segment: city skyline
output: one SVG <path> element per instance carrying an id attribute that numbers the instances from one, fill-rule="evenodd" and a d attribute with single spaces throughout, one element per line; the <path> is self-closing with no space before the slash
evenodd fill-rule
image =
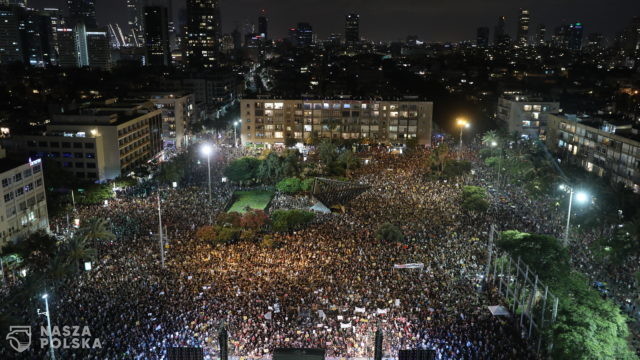
<path id="1" fill-rule="evenodd" d="M 344 15 L 353 12 L 361 16 L 360 31 L 362 38 L 375 41 L 385 41 L 404 40 L 407 35 L 417 35 L 422 41 L 435 42 L 474 40 L 477 28 L 483 26 L 494 28 L 497 16 L 506 16 L 506 31 L 513 37 L 516 32 L 519 9 L 525 8 L 531 11 L 531 29 L 536 29 L 538 25 L 543 24 L 552 31 L 557 26 L 578 21 L 585 24 L 585 33 L 602 33 L 610 39 L 635 15 L 640 14 L 640 3 L 622 0 L 606 3 L 590 0 L 580 3 L 570 1 L 559 4 L 549 1 L 538 2 L 532 1 L 511 2 L 502 0 L 478 3 L 468 1 L 448 2 L 439 1 L 430 3 L 412 4 L 410 0 L 400 0 L 391 4 L 377 0 L 363 1 L 336 2 L 336 6 L 330 6 L 330 2 L 313 0 L 304 3 L 288 0 L 273 2 L 261 0 L 239 0 L 231 2 L 222 0 L 221 5 L 222 31 L 229 34 L 236 25 L 240 26 L 247 21 L 256 24 L 261 10 L 266 9 L 269 20 L 269 31 L 273 39 L 286 38 L 288 29 L 299 22 L 310 22 L 319 39 L 325 39 L 332 33 L 342 33 L 344 29 Z M 95 5 L 99 24 L 118 23 L 123 27 L 127 25 L 126 0 L 112 0 L 108 3 L 98 0 Z M 66 0 L 30 0 L 29 7 L 56 7 L 66 9 Z M 185 0 L 174 0 L 174 16 L 178 15 L 184 6 Z M 530 30 L 529 37 L 533 35 Z"/>

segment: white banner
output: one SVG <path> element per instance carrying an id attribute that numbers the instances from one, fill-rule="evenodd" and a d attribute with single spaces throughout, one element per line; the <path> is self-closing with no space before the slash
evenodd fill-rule
<path id="1" fill-rule="evenodd" d="M 340 328 L 343 329 L 347 328 L 351 328 L 351 324 L 350 322 L 348 323 L 340 323 Z"/>
<path id="2" fill-rule="evenodd" d="M 389 309 L 382 309 L 378 308 L 376 312 L 378 314 L 387 314 L 388 310 Z"/>
<path id="3" fill-rule="evenodd" d="M 359 307 L 355 307 L 355 311 L 353 312 L 358 313 L 365 313 L 366 309 L 364 307 L 360 308 Z"/>
<path id="4" fill-rule="evenodd" d="M 394 269 L 422 269 L 424 268 L 424 264 L 422 263 L 409 263 L 405 264 L 396 264 L 394 265 Z"/>

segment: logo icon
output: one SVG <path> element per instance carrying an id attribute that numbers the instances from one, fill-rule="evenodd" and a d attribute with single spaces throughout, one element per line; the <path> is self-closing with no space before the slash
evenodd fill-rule
<path id="1" fill-rule="evenodd" d="M 31 326 L 10 326 L 10 331 L 5 338 L 9 341 L 10 346 L 16 351 L 21 353 L 29 348 L 31 343 Z"/>

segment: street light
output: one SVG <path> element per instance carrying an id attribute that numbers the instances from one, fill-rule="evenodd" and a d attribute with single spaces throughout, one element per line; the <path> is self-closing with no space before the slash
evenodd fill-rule
<path id="1" fill-rule="evenodd" d="M 45 312 L 40 312 L 39 308 L 36 314 L 46 316 L 47 320 L 47 330 L 49 339 L 50 355 L 51 360 L 55 360 L 54 347 L 53 349 L 52 338 L 52 334 L 50 317 L 50 313 L 48 303 L 48 293 L 47 295 L 46 293 L 42 295 L 42 299 L 44 299 L 45 303 Z"/>
<path id="2" fill-rule="evenodd" d="M 463 118 L 458 118 L 456 121 L 457 126 L 460 127 L 460 142 L 458 156 L 458 160 L 462 159 L 461 158 L 462 146 L 463 146 L 462 139 L 463 129 L 471 127 L 470 126 L 470 124 L 468 120 Z"/>
<path id="3" fill-rule="evenodd" d="M 558 187 L 563 191 L 569 191 L 569 201 L 568 210 L 565 229 L 563 242 L 565 246 L 568 246 L 571 214 L 574 196 L 576 201 L 580 203 L 585 203 L 589 200 L 589 196 L 586 192 L 582 191 L 578 191 L 576 192 L 572 186 L 562 184 Z"/>
<path id="4" fill-rule="evenodd" d="M 240 118 L 237 122 L 236 120 L 233 124 L 234 126 L 234 147 L 237 147 L 237 133 L 236 129 L 238 125 L 242 123 L 242 121 Z"/>
<path id="5" fill-rule="evenodd" d="M 204 143 L 206 144 L 203 144 L 201 150 L 203 154 L 207 157 L 208 173 L 208 181 L 209 201 L 211 204 L 212 200 L 212 196 L 211 177 L 210 158 L 213 151 L 213 147 L 209 144 Z"/>
<path id="6" fill-rule="evenodd" d="M 502 164 L 502 150 L 500 147 L 499 151 L 500 149 L 499 165 L 498 163 L 499 168 L 498 169 L 497 180 L 498 188 L 500 185 L 500 179 Z M 492 141 L 491 143 L 491 147 L 496 148 L 498 145 L 497 141 Z"/>

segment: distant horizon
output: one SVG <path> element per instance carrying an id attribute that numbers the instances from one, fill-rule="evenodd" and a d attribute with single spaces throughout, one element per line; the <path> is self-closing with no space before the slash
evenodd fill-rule
<path id="1" fill-rule="evenodd" d="M 529 9 L 531 14 L 529 37 L 534 38 L 538 25 L 545 24 L 548 40 L 555 28 L 563 24 L 582 22 L 585 26 L 584 37 L 591 33 L 601 33 L 609 40 L 626 27 L 634 16 L 640 16 L 640 1 L 618 0 L 607 2 L 592 0 L 567 0 L 559 4 L 551 0 L 531 1 L 489 0 L 481 3 L 467 0 L 449 1 L 437 0 L 427 3 L 412 4 L 413 0 L 397 0 L 392 3 L 380 0 L 351 0 L 347 1 L 327 0 L 309 0 L 305 1 L 283 0 L 276 1 L 256 0 L 220 0 L 221 8 L 222 33 L 231 33 L 236 26 L 240 28 L 247 22 L 256 25 L 261 10 L 265 9 L 269 20 L 269 33 L 271 39 L 282 39 L 288 36 L 287 30 L 299 22 L 310 22 L 318 39 L 324 40 L 332 33 L 344 33 L 345 16 L 349 13 L 358 13 L 360 17 L 360 37 L 375 42 L 385 42 L 403 40 L 410 35 L 417 35 L 420 40 L 431 43 L 458 42 L 475 40 L 477 27 L 489 27 L 491 41 L 499 15 L 507 17 L 505 29 L 513 38 L 516 31 L 519 8 Z M 96 11 L 99 25 L 105 26 L 110 23 L 118 23 L 123 29 L 127 29 L 126 0 L 96 0 Z M 28 5 L 35 8 L 56 7 L 66 11 L 66 0 L 28 0 Z M 179 16 L 186 0 L 173 0 L 174 18 Z"/>

